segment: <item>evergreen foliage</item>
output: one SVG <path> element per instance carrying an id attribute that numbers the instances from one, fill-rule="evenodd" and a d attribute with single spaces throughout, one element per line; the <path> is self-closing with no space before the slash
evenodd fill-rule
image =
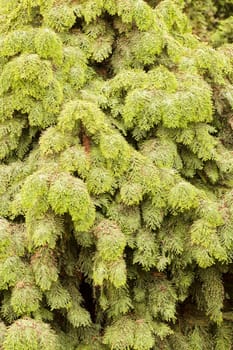
<path id="1" fill-rule="evenodd" d="M 233 169 L 232 114 L 233 98 L 232 1 L 136 0 L 0 0 L 0 268 L 0 350 L 148 350 L 152 349 L 177 350 L 231 350 L 233 345 L 233 292 Z"/>

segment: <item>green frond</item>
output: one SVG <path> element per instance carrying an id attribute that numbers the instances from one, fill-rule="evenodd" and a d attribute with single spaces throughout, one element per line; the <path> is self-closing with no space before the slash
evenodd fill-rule
<path id="1" fill-rule="evenodd" d="M 104 262 L 115 261 L 119 259 L 123 254 L 124 249 L 126 244 L 125 236 L 120 230 L 118 226 L 115 223 L 107 220 L 100 222 L 100 223 L 95 229 L 94 233 L 97 238 L 97 251 L 101 258 Z"/>
<path id="2" fill-rule="evenodd" d="M 201 328 L 197 326 L 195 327 L 194 327 L 193 331 L 189 333 L 188 338 L 188 347 L 189 345 L 190 349 L 197 350 L 201 349 L 200 350 L 204 349 L 208 350 L 212 348 L 213 346 L 212 340 L 209 336 L 208 332 Z"/>
<path id="3" fill-rule="evenodd" d="M 191 28 L 190 28 L 187 17 L 185 15 L 182 11 L 182 10 L 184 6 L 184 1 L 182 0 L 166 0 L 158 4 L 158 5 L 155 10 L 155 15 L 158 19 L 163 20 L 169 31 L 176 31 L 180 34 L 184 33 L 185 32 L 189 32 Z"/>
<path id="4" fill-rule="evenodd" d="M 90 170 L 86 180 L 87 180 L 87 187 L 90 193 L 97 195 L 103 193 L 108 192 L 112 192 L 115 183 L 113 175 L 111 171 L 107 169 L 101 168 L 93 167 Z"/>
<path id="5" fill-rule="evenodd" d="M 147 83 L 149 86 L 153 86 L 153 88 L 160 90 L 165 90 L 170 93 L 177 91 L 178 87 L 178 81 L 176 75 L 172 72 L 168 70 L 165 66 L 161 65 L 159 66 L 154 68 L 148 71 L 147 76 Z"/>
<path id="6" fill-rule="evenodd" d="M 142 154 L 146 156 L 150 159 L 152 160 L 155 165 L 156 166 L 160 168 L 164 167 L 167 168 L 175 168 L 179 170 L 182 166 L 182 162 L 179 156 L 177 149 L 177 145 L 171 140 L 164 137 L 160 138 L 146 141 L 142 146 L 141 150 Z"/>
<path id="7" fill-rule="evenodd" d="M 152 332 L 152 327 L 150 327 L 150 324 L 144 320 L 136 320 L 135 338 L 134 341 L 134 348 L 135 350 L 150 349 L 153 347 L 154 343 L 154 338 Z"/>
<path id="8" fill-rule="evenodd" d="M 55 248 L 57 239 L 62 236 L 64 230 L 63 225 L 63 221 L 57 217 L 52 213 L 47 212 L 42 218 L 36 220 L 32 219 L 32 221 L 27 224 L 27 231 L 28 237 L 29 247 L 36 248 L 41 247 L 46 245 L 53 250 Z"/>
<path id="9" fill-rule="evenodd" d="M 91 320 L 90 315 L 87 310 L 79 305 L 75 304 L 72 304 L 71 308 L 68 310 L 67 314 L 67 318 L 70 323 L 75 327 L 87 327 L 91 325 Z"/>
<path id="10" fill-rule="evenodd" d="M 34 39 L 36 31 L 31 29 L 30 27 L 26 30 L 20 30 L 11 32 L 4 37 L 2 39 L 0 53 L 0 57 L 12 57 L 20 53 L 24 52 L 33 53 L 34 51 Z"/>
<path id="11" fill-rule="evenodd" d="M 11 88 L 15 90 L 22 88 L 25 86 L 28 81 L 31 85 L 35 84 L 39 84 L 39 88 L 46 88 L 52 81 L 53 77 L 52 68 L 50 62 L 41 60 L 38 55 L 34 54 L 24 54 L 15 58 L 7 64 L 5 66 L 0 78 L 1 84 L 1 94 L 8 91 Z M 38 96 L 40 96 L 40 91 L 38 88 Z"/>
<path id="12" fill-rule="evenodd" d="M 191 178 L 193 178 L 199 170 L 202 170 L 204 166 L 203 161 L 198 158 L 195 154 L 185 147 L 181 150 L 180 154 L 182 161 L 183 167 L 181 171 L 183 176 Z M 206 170 L 207 165 L 206 163 L 204 170 L 205 168 Z"/>
<path id="13" fill-rule="evenodd" d="M 188 54 L 180 63 L 182 70 L 195 71 L 195 67 L 201 75 L 208 74 L 212 78 L 214 83 L 221 85 L 225 85 L 225 79 L 232 71 L 231 62 L 229 56 L 225 55 L 219 50 L 218 51 L 204 44 L 201 44 L 193 51 Z"/>
<path id="14" fill-rule="evenodd" d="M 50 114 L 58 113 L 60 110 L 61 103 L 63 102 L 63 90 L 60 83 L 55 79 L 52 81 L 51 82 L 46 90 L 46 95 L 44 96 L 42 104 L 44 108 L 45 112 L 49 113 Z"/>
<path id="15" fill-rule="evenodd" d="M 1 122 L 3 122 L 8 119 L 11 119 L 13 116 L 14 109 L 14 105 L 12 100 L 12 96 L 10 95 L 6 96 L 5 96 L 1 98 L 0 99 L 0 116 Z"/>
<path id="16" fill-rule="evenodd" d="M 204 269 L 213 265 L 215 260 L 214 259 L 211 255 L 204 247 L 194 246 L 192 248 L 192 254 L 194 261 L 196 261 L 199 267 L 200 267 Z"/>
<path id="17" fill-rule="evenodd" d="M 14 322 L 8 329 L 3 345 L 5 350 L 13 350 L 11 349 L 20 350 L 54 350 L 58 348 L 57 338 L 53 330 L 49 327 L 49 325 L 40 321 L 36 321 L 30 318 L 23 318 Z M 22 331 L 27 328 L 27 332 Z"/>
<path id="18" fill-rule="evenodd" d="M 73 173 L 77 172 L 81 178 L 86 178 L 90 168 L 90 160 L 83 147 L 81 147 L 77 145 L 68 148 L 63 151 L 60 155 L 59 160 L 60 164 L 59 164 L 62 170 Z"/>
<path id="19" fill-rule="evenodd" d="M 124 184 L 123 184 L 120 190 L 121 201 L 125 204 L 128 205 L 135 205 L 139 204 L 142 200 L 143 196 L 143 188 L 141 184 L 140 183 L 136 183 L 128 182 Z"/>
<path id="20" fill-rule="evenodd" d="M 180 255 L 184 252 L 184 251 L 186 240 L 188 226 L 187 223 L 179 222 L 175 221 L 178 219 L 174 217 L 169 220 L 165 221 L 158 233 L 158 238 L 160 242 L 162 254 L 163 256 L 167 256 L 170 260 L 175 258 L 175 256 Z M 185 263 L 184 260 L 183 263 Z"/>
<path id="21" fill-rule="evenodd" d="M 123 258 L 120 258 L 117 260 L 112 261 L 108 262 L 101 261 L 101 255 L 97 253 L 95 257 L 93 269 L 93 277 L 94 285 L 98 286 L 102 286 L 103 285 L 105 281 L 109 280 L 113 285 L 116 288 L 124 287 L 126 284 L 126 266 L 125 262 Z"/>
<path id="22" fill-rule="evenodd" d="M 215 349 L 218 350 L 229 350 L 231 349 L 232 341 L 232 329 L 231 325 L 227 322 L 226 322 L 221 325 L 222 326 L 217 327 L 217 330 L 215 338 Z"/>
<path id="23" fill-rule="evenodd" d="M 36 312 L 39 308 L 40 302 L 42 298 L 42 294 L 39 290 L 35 285 L 35 284 L 26 280 L 21 280 L 23 281 L 18 281 L 14 288 L 13 287 L 11 298 L 11 304 L 13 309 L 17 316 L 26 315 L 30 315 L 31 312 Z"/>
<path id="24" fill-rule="evenodd" d="M 161 280 L 157 279 L 151 286 L 152 287 L 148 290 L 149 304 L 151 307 L 151 313 L 156 319 L 159 315 L 162 319 L 162 320 L 169 321 L 175 321 L 176 318 L 175 313 L 176 308 L 177 296 L 174 288 L 170 282 L 166 280 L 162 279 Z"/>
<path id="25" fill-rule="evenodd" d="M 53 182 L 50 187 L 48 195 L 48 201 L 55 213 L 58 214 L 70 213 L 71 217 L 75 221 L 85 222 L 86 216 L 89 210 L 93 210 L 93 205 L 89 195 L 85 184 L 82 180 L 75 177 L 67 173 L 59 173 L 55 178 Z M 93 224 L 95 218 L 91 217 L 87 223 L 89 227 Z"/>
<path id="26" fill-rule="evenodd" d="M 47 59 L 51 59 L 57 64 L 61 64 L 62 60 L 62 43 L 60 39 L 56 34 L 56 33 L 51 30 L 47 28 L 42 28 L 44 29 L 39 29 L 35 36 L 35 45 L 36 53 L 42 58 Z"/>
<path id="27" fill-rule="evenodd" d="M 124 259 L 122 258 L 117 261 L 111 262 L 109 265 L 109 280 L 113 285 L 114 287 L 119 288 L 125 286 L 126 286 L 127 274 L 126 263 Z"/>
<path id="28" fill-rule="evenodd" d="M 73 9 L 65 4 L 58 6 L 54 6 L 49 9 L 49 11 L 45 11 L 44 17 L 44 21 L 43 21 L 45 26 L 50 28 L 58 32 L 65 32 L 67 31 L 74 25 L 76 18 L 75 14 Z"/>
<path id="29" fill-rule="evenodd" d="M 33 311 L 33 316 L 35 320 L 44 321 L 48 321 L 46 322 L 50 321 L 50 323 L 53 319 L 53 315 L 52 312 L 42 307 L 39 308 L 39 309 L 34 312 Z"/>
<path id="30" fill-rule="evenodd" d="M 84 53 L 79 47 L 65 46 L 63 49 L 63 53 L 62 72 L 64 73 L 68 73 L 71 69 L 73 67 L 77 65 L 77 64 L 85 68 L 87 61 L 86 55 Z"/>
<path id="31" fill-rule="evenodd" d="M 148 30 L 153 26 L 154 22 L 154 15 L 152 10 L 150 6 L 144 1 L 140 0 L 136 0 L 135 2 L 134 0 L 134 11 L 133 9 L 134 16 L 134 20 L 139 30 L 144 31 Z"/>
<path id="32" fill-rule="evenodd" d="M 79 218 L 76 222 L 73 218 L 74 221 L 73 221 L 75 229 L 78 232 L 85 232 L 85 233 L 89 231 L 95 221 L 96 215 L 96 213 L 94 205 L 91 204 L 83 217 L 81 221 Z"/>
<path id="33" fill-rule="evenodd" d="M 1 285 L 0 283 L 1 289 L 8 289 L 8 286 L 14 286 L 17 282 L 19 280 L 24 278 L 24 276 L 28 274 L 28 266 L 17 256 L 10 256 L 5 259 L 1 259 L 0 263 L 0 267 Z"/>
<path id="34" fill-rule="evenodd" d="M 190 271 L 187 269 L 185 270 L 179 270 L 175 271 L 172 280 L 175 285 L 177 290 L 177 294 L 180 302 L 184 301 L 187 298 L 189 294 L 189 290 L 192 285 L 194 281 L 194 276 L 195 278 L 194 272 Z"/>
<path id="35" fill-rule="evenodd" d="M 166 337 L 171 335 L 172 333 L 173 335 L 173 331 L 166 323 L 160 322 L 155 322 L 155 320 L 152 324 L 153 329 L 153 333 L 157 336 L 162 340 L 165 340 Z"/>
<path id="36" fill-rule="evenodd" d="M 57 265 L 56 258 L 52 253 L 52 251 L 47 248 L 42 247 L 42 248 L 37 249 L 34 253 L 31 258 L 31 264 L 32 268 L 35 278 L 36 283 L 40 288 L 42 291 L 49 290 L 54 282 L 56 282 L 58 278 L 58 269 Z"/>
<path id="37" fill-rule="evenodd" d="M 122 113 L 123 118 L 127 128 L 131 128 L 136 125 L 141 129 L 147 131 L 151 129 L 155 125 L 159 124 L 161 121 L 161 115 L 159 112 L 160 105 L 160 101 L 164 96 L 162 92 L 156 92 L 139 89 L 135 89 L 129 93 L 126 98 Z"/>
<path id="38" fill-rule="evenodd" d="M 26 121 L 24 120 L 20 120 L 20 118 L 16 118 L 13 120 L 6 121 L 1 123 L 0 130 L 0 159 L 2 160 L 11 154 L 11 152 L 17 148 L 21 136 L 24 128 L 26 125 Z"/>
<path id="39" fill-rule="evenodd" d="M 111 61 L 113 68 L 115 73 L 120 73 L 122 70 L 132 68 L 139 69 L 143 68 L 143 66 L 155 63 L 157 57 L 162 51 L 165 44 L 164 40 L 163 35 L 159 26 L 157 28 L 153 28 L 148 31 L 143 32 L 137 31 L 127 34 L 127 36 L 120 36 L 117 47 L 112 56 Z"/>
<path id="40" fill-rule="evenodd" d="M 104 2 L 103 0 L 92 1 L 94 0 L 88 0 L 75 7 L 75 12 L 78 17 L 84 16 L 85 21 L 88 25 L 91 21 L 96 19 L 96 18 L 101 16 L 103 10 L 103 6 Z"/>
<path id="41" fill-rule="evenodd" d="M 97 62 L 101 62 L 109 57 L 109 56 L 112 52 L 114 40 L 114 32 L 111 28 L 111 27 L 104 21 L 99 20 L 97 21 L 86 26 L 85 26 L 84 30 L 87 35 L 91 40 L 90 51 L 92 55 L 91 58 Z"/>
<path id="42" fill-rule="evenodd" d="M 18 317 L 13 310 L 11 303 L 11 295 L 9 291 L 3 293 L 3 297 L 1 309 L 1 318 L 8 323 L 11 323 L 15 321 Z"/>
<path id="43" fill-rule="evenodd" d="M 194 127 L 196 138 L 189 146 L 192 152 L 196 154 L 200 159 L 204 160 L 208 160 L 215 159 L 216 157 L 216 146 L 218 142 L 217 141 L 217 140 L 210 134 L 215 132 L 214 128 L 208 125 L 200 124 L 196 124 L 196 126 Z"/>
<path id="44" fill-rule="evenodd" d="M 83 247 L 89 247 L 93 246 L 94 242 L 94 237 L 92 231 L 91 233 L 88 226 L 83 223 L 82 224 L 74 222 L 74 236 L 78 244 Z"/>
<path id="45" fill-rule="evenodd" d="M 48 200 L 49 178 L 51 176 L 43 172 L 39 171 L 28 177 L 22 188 L 21 193 L 21 201 L 23 209 L 30 212 L 33 212 L 33 216 L 40 218 L 41 214 L 43 214 L 48 211 L 49 205 Z"/>
<path id="46" fill-rule="evenodd" d="M 188 182 L 182 181 L 172 188 L 169 194 L 168 199 L 168 203 L 175 212 L 178 211 L 182 212 L 185 210 L 189 210 L 189 209 L 198 207 L 200 195 L 198 190 L 192 185 Z"/>
<path id="47" fill-rule="evenodd" d="M 148 199 L 144 201 L 142 205 L 142 213 L 144 222 L 147 228 L 154 230 L 160 227 L 163 220 L 164 219 L 165 211 L 154 203 L 149 199 Z"/>
<path id="48" fill-rule="evenodd" d="M 124 91 L 126 92 L 131 89 L 135 89 L 140 87 L 141 85 L 146 83 L 147 79 L 147 75 L 143 70 L 127 69 L 129 70 L 124 70 L 115 75 L 114 77 L 105 83 L 104 90 L 108 98 L 118 96 L 116 97 L 121 97 L 122 94 L 123 96 Z"/>
<path id="49" fill-rule="evenodd" d="M 217 323 L 217 324 L 221 324 L 223 319 L 222 318 L 222 313 L 224 293 L 224 288 L 222 283 L 221 274 L 217 269 L 213 267 L 214 268 L 209 268 L 205 270 L 200 271 L 200 278 L 202 282 L 202 289 L 206 303 L 205 307 L 207 315 L 210 315 L 210 319 Z"/>
<path id="50" fill-rule="evenodd" d="M 231 174 L 233 170 L 233 164 L 231 155 L 231 151 L 230 151 L 226 148 L 220 143 L 217 144 L 216 155 L 216 163 L 218 168 L 221 172 L 222 173 L 229 174 L 227 173 Z"/>
<path id="51" fill-rule="evenodd" d="M 82 122 L 88 132 L 93 135 L 102 131 L 106 130 L 107 127 L 105 123 L 105 116 L 103 112 L 99 109 L 97 105 L 92 102 L 81 100 L 77 100 L 75 101 L 71 101 L 66 104 L 61 112 L 60 116 L 58 118 L 58 128 L 62 131 L 66 131 L 68 132 L 75 129 L 80 128 L 80 122 Z"/>
<path id="52" fill-rule="evenodd" d="M 47 302 L 51 309 L 51 310 L 58 309 L 68 309 L 73 306 L 72 305 L 71 301 L 71 297 L 68 291 L 57 281 L 52 284 L 50 289 L 46 291 L 46 296 Z"/>
<path id="53" fill-rule="evenodd" d="M 131 150 L 129 146 L 125 141 L 125 140 L 119 133 L 114 132 L 107 134 L 108 133 L 103 134 L 103 132 L 100 137 L 100 150 L 105 159 L 116 159 L 122 156 L 125 158 L 128 157 L 127 161 L 128 160 L 131 152 Z"/>
<path id="54" fill-rule="evenodd" d="M 110 286 L 107 287 L 106 294 L 102 292 L 100 296 L 100 300 L 99 300 L 102 310 L 107 312 L 109 318 L 115 318 L 128 313 L 133 307 L 133 306 L 129 293 L 128 288 L 124 287 L 115 289 L 117 288 Z"/>
<path id="55" fill-rule="evenodd" d="M 143 230 L 139 230 L 136 236 L 136 240 L 135 241 L 136 245 L 136 249 L 134 251 L 133 264 L 137 263 L 141 265 L 145 270 L 149 270 L 157 265 L 157 261 L 159 253 L 159 247 L 156 241 L 156 239 L 155 234 L 148 230 L 148 231 Z"/>
<path id="56" fill-rule="evenodd" d="M 216 227 L 211 224 L 203 219 L 199 219 L 193 223 L 190 230 L 191 240 L 193 244 L 196 244 L 206 249 L 207 253 L 214 257 L 218 260 L 223 262 L 228 260 L 227 259 L 227 254 L 225 249 L 222 245 L 220 240 L 216 232 Z"/>
<path id="57" fill-rule="evenodd" d="M 67 136 L 59 130 L 58 131 L 55 127 L 51 127 L 46 129 L 46 130 L 40 138 L 40 148 L 42 155 L 48 156 L 49 155 L 59 153 L 64 150 L 76 144 L 77 142 L 77 137 L 75 137 L 71 135 Z"/>
<path id="58" fill-rule="evenodd" d="M 30 111 L 28 115 L 28 119 L 30 126 L 34 127 L 35 125 L 44 129 L 49 126 L 55 124 L 57 118 L 56 114 L 46 111 L 42 103 L 38 101 L 37 101 L 31 109 L 30 107 Z"/>
<path id="59" fill-rule="evenodd" d="M 135 321 L 126 316 L 125 316 L 114 322 L 112 325 L 108 326 L 105 332 L 103 339 L 103 343 L 117 350 L 126 350 L 134 346 Z"/>
<path id="60" fill-rule="evenodd" d="M 205 219 L 208 223 L 214 227 L 220 226 L 224 224 L 224 220 L 225 221 L 223 216 L 224 214 L 225 213 L 221 212 L 221 209 L 217 203 L 212 201 L 213 202 L 205 200 L 207 201 L 201 201 L 199 208 L 197 208 L 197 211 L 201 218 Z"/>
<path id="61" fill-rule="evenodd" d="M 13 256 L 11 257 L 16 256 L 20 257 L 24 256 L 25 252 L 26 240 L 26 235 L 24 223 L 23 225 L 7 225 L 7 223 L 2 218 L 1 223 L 1 229 L 0 233 L 2 238 L 2 242 L 0 246 L 0 258 L 3 258 Z"/>

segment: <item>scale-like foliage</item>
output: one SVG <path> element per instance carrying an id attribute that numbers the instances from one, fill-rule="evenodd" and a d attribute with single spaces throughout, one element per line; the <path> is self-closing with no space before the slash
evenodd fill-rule
<path id="1" fill-rule="evenodd" d="M 0 0 L 0 267 L 0 350 L 151 350 L 155 349 L 174 350 L 230 350 L 232 346 L 232 323 L 233 195 L 232 116 L 233 98 L 232 1 L 154 0 L 58 0 Z"/>

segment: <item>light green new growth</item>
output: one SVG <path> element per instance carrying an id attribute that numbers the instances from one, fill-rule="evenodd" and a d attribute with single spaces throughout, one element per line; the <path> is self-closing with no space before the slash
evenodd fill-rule
<path id="1" fill-rule="evenodd" d="M 0 277 L 0 349 L 7 350 L 200 350 L 230 350 L 233 343 L 232 330 L 233 170 L 232 114 L 233 94 L 232 1 L 159 0 L 58 0 L 0 0 Z"/>

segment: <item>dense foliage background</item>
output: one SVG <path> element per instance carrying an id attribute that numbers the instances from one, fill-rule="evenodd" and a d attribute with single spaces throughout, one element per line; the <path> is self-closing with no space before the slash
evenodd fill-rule
<path id="1" fill-rule="evenodd" d="M 0 0 L 0 222 L 0 350 L 147 350 L 151 349 L 176 350 L 229 350 L 233 348 L 233 141 L 232 137 L 233 119 L 232 111 L 233 101 L 233 0 L 149 0 Z"/>

